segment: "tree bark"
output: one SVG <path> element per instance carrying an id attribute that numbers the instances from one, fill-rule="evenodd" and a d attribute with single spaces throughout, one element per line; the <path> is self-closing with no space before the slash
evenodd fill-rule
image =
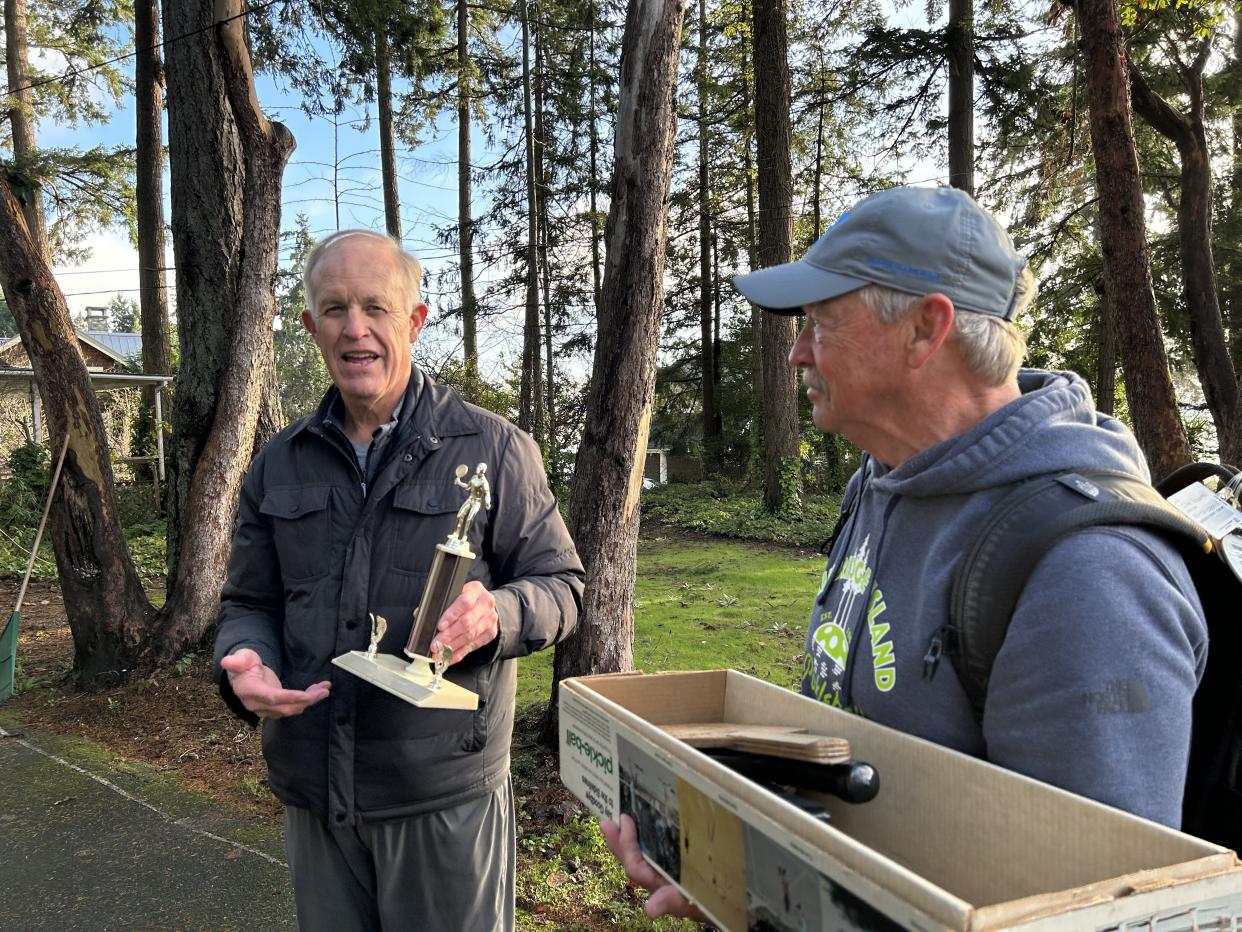
<path id="1" fill-rule="evenodd" d="M 758 466 L 763 460 L 765 446 L 763 413 L 762 318 L 765 314 L 752 304 L 750 311 L 750 370 L 751 382 L 750 419 L 752 427 L 750 434 L 751 447 L 748 470 L 758 471 Z M 745 243 L 749 268 L 758 268 L 758 224 L 753 156 L 753 122 L 748 121 L 742 140 L 745 187 L 746 228 Z M 746 112 L 751 113 L 753 103 L 744 63 L 742 73 L 742 106 Z"/>
<path id="2" fill-rule="evenodd" d="M 457 54 L 458 82 L 457 105 L 458 131 L 458 226 L 461 305 L 463 336 L 463 365 L 467 397 L 478 398 L 477 300 L 474 292 L 471 141 L 471 92 L 473 85 L 469 54 L 469 8 L 467 0 L 457 0 Z"/>
<path id="3" fill-rule="evenodd" d="M 825 112 L 828 106 L 827 97 L 828 91 L 824 79 L 826 66 L 821 53 L 818 61 L 817 84 L 818 84 L 817 121 L 812 189 L 811 193 L 812 205 L 812 214 L 813 242 L 818 241 L 822 232 L 822 185 L 824 162 L 825 136 Z"/>
<path id="4" fill-rule="evenodd" d="M 1100 210 L 1100 226 L 1106 290 L 1110 296 L 1128 296 L 1116 304 L 1118 345 L 1123 365 L 1127 398 L 1135 433 L 1156 481 L 1190 461 L 1189 444 L 1178 411 L 1156 307 L 1148 249 L 1139 165 L 1133 134 L 1126 51 L 1115 0 L 1078 0 L 1075 6 L 1080 22 Z"/>
<path id="5" fill-rule="evenodd" d="M 8 111 L 14 159 L 20 172 L 21 163 L 33 156 L 36 146 L 33 90 L 30 88 L 26 10 L 24 0 L 4 0 L 7 80 L 12 104 Z M 35 245 L 43 255 L 46 263 L 50 260 L 41 194 L 38 188 L 24 190 L 20 198 L 24 221 Z"/>
<path id="6" fill-rule="evenodd" d="M 545 50 L 542 28 L 535 34 L 535 136 L 537 143 L 535 150 L 535 164 L 538 187 L 538 249 L 542 300 L 542 320 L 543 356 L 545 375 L 543 396 L 544 400 L 544 459 L 554 494 L 559 494 L 560 461 L 556 437 L 555 370 L 553 355 L 553 317 L 549 241 L 552 233 L 548 207 L 551 184 L 546 162 L 544 141 L 549 137 L 546 127 L 547 114 L 545 104 Z"/>
<path id="7" fill-rule="evenodd" d="M 537 142 L 534 129 L 530 56 L 531 34 L 529 0 L 521 0 L 523 109 L 526 146 L 527 231 L 526 252 L 526 294 L 518 426 L 532 435 L 542 447 L 544 441 L 542 419 L 542 375 L 539 327 L 538 223 L 536 174 Z"/>
<path id="8" fill-rule="evenodd" d="M 758 227 L 757 266 L 762 268 L 788 262 L 792 257 L 792 178 L 790 160 L 790 85 L 787 45 L 786 8 L 784 0 L 753 0 L 753 21 L 758 194 Z M 796 377 L 787 360 L 798 329 L 793 317 L 764 313 L 760 315 L 761 335 L 760 341 L 764 451 L 764 508 L 775 513 L 796 504 L 800 497 L 799 450 Z"/>
<path id="9" fill-rule="evenodd" d="M 378 119 L 380 143 L 382 181 L 385 213 L 386 231 L 397 243 L 402 243 L 403 238 L 395 147 L 395 136 L 392 103 L 391 59 L 386 31 L 387 25 L 381 22 L 375 31 L 374 49 L 376 66 Z"/>
<path id="10" fill-rule="evenodd" d="M 950 184 L 974 196 L 973 70 L 974 60 L 973 0 L 949 0 L 949 22 L 947 34 L 949 75 L 948 84 L 948 151 Z"/>
<path id="11" fill-rule="evenodd" d="M 204 641 L 214 627 L 228 557 L 240 485 L 254 449 L 273 366 L 272 330 L 283 167 L 296 143 L 286 127 L 266 120 L 255 97 L 252 68 L 244 37 L 241 0 L 216 0 L 213 9 L 196 4 L 166 3 L 164 10 L 165 35 L 200 35 L 199 39 L 168 44 L 169 117 L 174 241 L 177 257 L 178 320 L 182 352 L 176 384 L 172 454 L 169 466 L 169 598 L 160 616 L 161 631 L 151 648 L 153 660 L 163 662 Z"/>
<path id="12" fill-rule="evenodd" d="M 698 7 L 698 164 L 700 291 L 700 353 L 703 453 L 705 474 L 714 475 L 722 469 L 720 417 L 717 408 L 717 378 L 714 349 L 714 313 L 711 244 L 711 199 L 709 167 L 708 56 L 706 0 L 699 0 Z"/>
<path id="13" fill-rule="evenodd" d="M 1242 9 L 1237 9 L 1234 18 L 1234 30 L 1233 67 L 1235 71 L 1232 123 L 1232 141 L 1229 212 L 1228 228 L 1233 235 L 1229 240 L 1236 243 L 1242 231 L 1242 85 L 1242 18 Z M 1225 286 L 1225 300 L 1228 311 L 1228 328 L 1231 357 L 1235 371 L 1242 378 L 1242 260 L 1233 259 L 1228 264 L 1229 273 Z"/>
<path id="14" fill-rule="evenodd" d="M 590 22 L 589 54 L 590 70 L 590 101 L 589 116 L 590 172 L 589 195 L 591 219 L 591 263 L 594 304 L 597 319 L 602 307 L 602 247 L 603 231 L 599 222 L 598 193 L 601 188 L 598 169 L 598 158 L 600 145 L 597 109 L 598 96 L 595 55 L 597 38 L 596 7 L 593 0 L 589 7 Z"/>
<path id="15" fill-rule="evenodd" d="M 1098 313 L 1096 327 L 1096 335 L 1098 346 L 1095 385 L 1095 396 L 1096 408 L 1101 414 L 1114 415 L 1114 400 L 1116 384 L 1116 329 L 1113 322 L 1114 314 L 1111 308 L 1102 282 L 1098 282 L 1096 288 Z"/>
<path id="16" fill-rule="evenodd" d="M 143 370 L 145 374 L 172 374 L 171 341 L 166 287 L 163 200 L 163 140 L 162 136 L 163 78 L 160 51 L 159 9 L 157 0 L 136 0 L 135 12 L 136 205 L 136 215 Z M 143 389 L 143 403 L 154 423 L 154 389 Z"/>
<path id="17" fill-rule="evenodd" d="M 69 449 L 50 516 L 50 531 L 65 608 L 74 643 L 74 667 L 83 688 L 113 685 L 135 667 L 152 611 L 128 552 L 119 518 L 106 432 L 63 296 L 54 281 L 46 257 L 31 236 L 24 211 L 7 184 L 0 184 L 0 279 L 41 394 L 54 450 L 69 436 Z"/>
<path id="18" fill-rule="evenodd" d="M 1129 71 L 1134 108 L 1156 131 L 1176 144 L 1181 164 L 1178 215 L 1178 236 L 1185 299 L 1189 318 L 1192 350 L 1204 396 L 1216 429 L 1221 462 L 1232 463 L 1242 461 L 1242 413 L 1239 409 L 1239 381 L 1230 354 L 1218 295 L 1211 229 L 1213 198 L 1210 159 L 1203 114 L 1203 71 L 1211 49 L 1210 38 L 1204 38 L 1194 63 L 1179 69 L 1190 103 L 1189 112 L 1179 112 L 1150 87 L 1139 70 L 1131 63 Z"/>
<path id="19" fill-rule="evenodd" d="M 607 245 L 602 304 L 583 433 L 572 484 L 570 530 L 586 569 L 585 599 L 576 630 L 555 650 L 553 691 L 542 739 L 549 744 L 556 741 L 556 686 L 570 676 L 632 669 L 634 591 L 641 483 L 655 390 L 656 355 L 662 309 L 668 199 L 674 155 L 677 65 L 684 8 L 677 0 L 630 0 L 623 34 L 612 196 L 606 228 Z"/>

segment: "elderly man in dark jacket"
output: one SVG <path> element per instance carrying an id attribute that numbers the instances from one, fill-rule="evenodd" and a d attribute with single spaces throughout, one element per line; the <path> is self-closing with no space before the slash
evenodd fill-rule
<path id="1" fill-rule="evenodd" d="M 307 325 L 335 383 L 317 411 L 278 434 L 256 458 L 244 482 L 216 646 L 217 670 L 223 697 L 242 717 L 265 719 L 263 741 L 273 791 L 286 807 L 286 837 L 301 929 L 342 930 L 411 927 L 452 930 L 513 928 L 515 844 L 509 762 L 517 658 L 560 641 L 573 629 L 581 603 L 583 569 L 548 487 L 538 448 L 527 435 L 412 367 L 410 353 L 428 314 L 418 295 L 419 264 L 387 238 L 368 231 L 341 231 L 320 242 L 306 260 Z M 480 695 L 474 712 L 418 709 L 330 665 L 333 657 L 368 646 L 371 613 L 389 620 L 379 651 L 401 654 L 435 549 L 451 531 L 465 493 L 455 483 L 457 465 L 487 463 L 493 499 L 469 527 L 469 543 L 478 556 L 462 594 L 438 621 L 435 640 L 452 650 L 447 678 Z"/>

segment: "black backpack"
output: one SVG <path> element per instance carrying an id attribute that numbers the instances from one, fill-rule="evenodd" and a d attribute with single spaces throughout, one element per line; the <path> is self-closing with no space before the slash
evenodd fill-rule
<path id="1" fill-rule="evenodd" d="M 924 676 L 934 675 L 941 656 L 949 658 L 981 722 L 990 673 L 1022 589 L 1038 561 L 1059 539 L 1073 532 L 1099 525 L 1134 525 L 1157 531 L 1181 551 L 1203 604 L 1209 635 L 1208 663 L 1194 700 L 1191 746 L 1183 809 L 1182 830 L 1242 852 L 1242 583 L 1213 548 L 1212 541 L 1203 528 L 1165 501 L 1165 497 L 1212 474 L 1226 480 L 1239 476 L 1236 468 L 1194 463 L 1170 476 L 1157 489 L 1135 478 L 1099 473 L 1068 473 L 1031 480 L 1012 490 L 986 515 L 980 531 L 955 570 L 950 597 L 949 623 L 934 636 L 925 659 Z"/>

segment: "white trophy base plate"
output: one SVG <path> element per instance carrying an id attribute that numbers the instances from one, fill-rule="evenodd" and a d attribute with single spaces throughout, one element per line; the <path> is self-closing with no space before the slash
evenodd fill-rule
<path id="1" fill-rule="evenodd" d="M 478 706 L 478 695 L 446 679 L 442 679 L 436 684 L 430 661 L 419 656 L 411 663 L 392 655 L 378 654 L 369 658 L 366 651 L 352 651 L 332 659 L 333 664 L 385 691 L 405 701 L 421 708 L 464 710 L 476 710 Z"/>

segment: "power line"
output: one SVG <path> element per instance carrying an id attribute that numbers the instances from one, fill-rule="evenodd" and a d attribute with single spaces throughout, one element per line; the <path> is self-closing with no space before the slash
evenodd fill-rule
<path id="1" fill-rule="evenodd" d="M 54 277 L 76 275 L 103 275 L 108 274 L 131 273 L 145 271 L 141 268 L 136 267 L 134 268 L 113 269 L 105 270 L 73 270 L 69 271 L 53 272 Z M 157 267 L 148 271 L 159 271 L 170 272 L 175 271 L 175 267 Z"/>
<path id="2" fill-rule="evenodd" d="M 117 288 L 115 289 L 107 289 L 96 291 L 91 291 L 68 293 L 62 293 L 63 297 L 91 296 L 95 295 L 129 293 L 138 292 L 142 290 L 138 288 Z M 163 287 L 167 290 L 172 290 L 176 286 L 167 284 Z"/>
<path id="3" fill-rule="evenodd" d="M 173 43 L 187 39 L 234 20 L 246 17 L 274 5 L 281 0 L 266 0 L 256 6 L 252 6 L 233 16 L 220 20 L 178 36 L 166 39 L 145 49 L 132 51 L 93 65 L 78 69 L 71 69 L 58 76 L 49 78 L 12 90 L 5 89 L 0 96 L 7 96 L 29 90 L 33 90 L 46 85 L 60 82 L 137 56 L 140 52 L 166 48 Z"/>

